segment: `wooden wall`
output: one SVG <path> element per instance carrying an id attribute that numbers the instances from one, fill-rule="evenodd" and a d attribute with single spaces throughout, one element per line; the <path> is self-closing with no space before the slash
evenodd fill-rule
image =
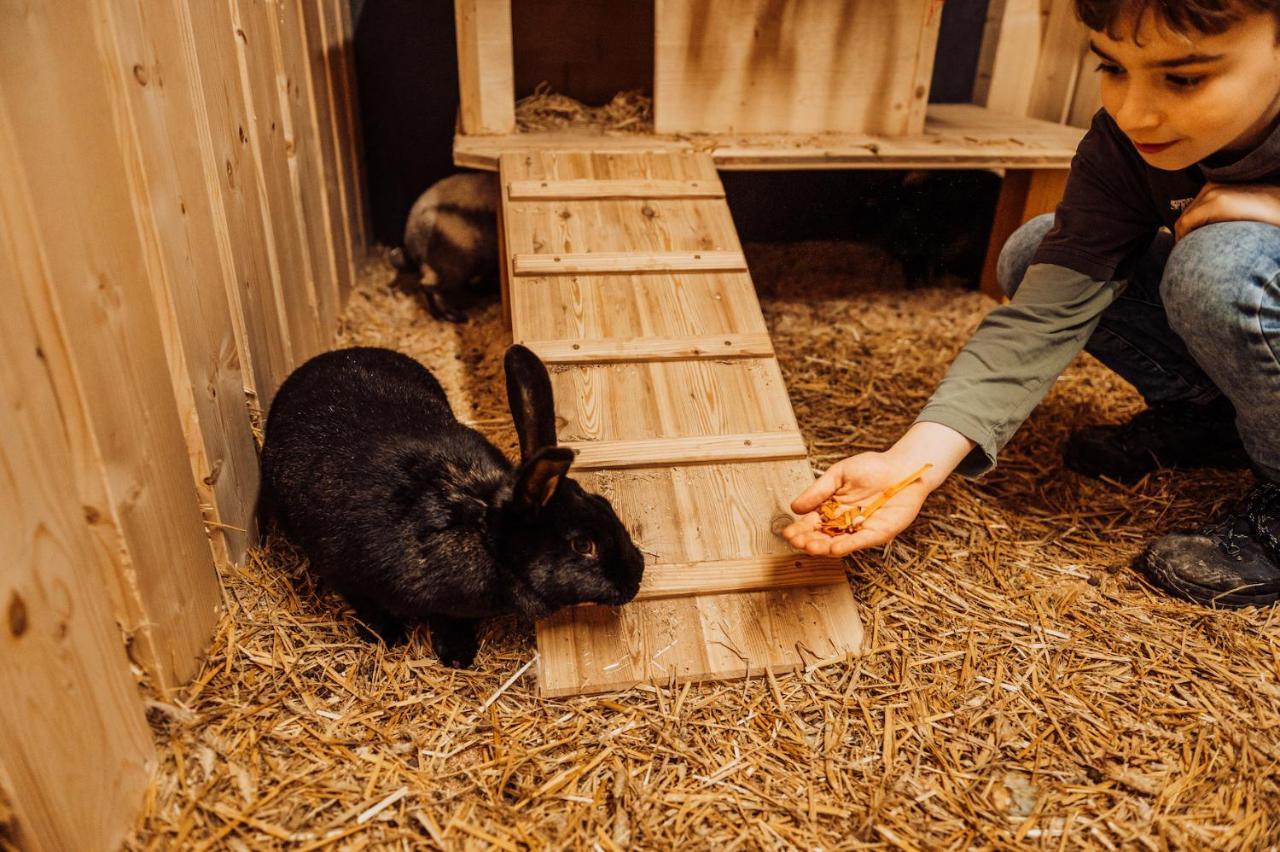
<path id="1" fill-rule="evenodd" d="M 0 800 L 9 802 L 12 824 L 0 830 L 28 848 L 112 848 L 137 814 L 153 753 L 138 680 L 163 697 L 194 675 L 218 615 L 222 595 L 214 565 L 239 562 L 254 539 L 258 472 L 255 424 L 285 375 L 302 360 L 328 347 L 367 238 L 346 0 L 32 0 L 0 4 L 0 280 L 6 306 L 0 314 L 0 681 Z"/>

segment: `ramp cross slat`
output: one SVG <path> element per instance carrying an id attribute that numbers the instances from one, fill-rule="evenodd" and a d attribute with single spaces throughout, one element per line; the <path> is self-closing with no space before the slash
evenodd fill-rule
<path id="1" fill-rule="evenodd" d="M 505 154 L 501 163 L 505 298 L 515 338 L 542 355 L 551 368 L 561 442 L 580 451 L 575 475 L 584 486 L 608 497 L 650 562 L 640 596 L 624 608 L 574 607 L 538 624 L 539 680 L 545 696 L 624 689 L 638 682 L 718 679 L 790 669 L 859 650 L 864 634 L 841 562 L 794 554 L 774 531 L 789 518 L 788 501 L 814 479 L 711 158 L 692 152 L 603 153 L 542 150 Z"/>

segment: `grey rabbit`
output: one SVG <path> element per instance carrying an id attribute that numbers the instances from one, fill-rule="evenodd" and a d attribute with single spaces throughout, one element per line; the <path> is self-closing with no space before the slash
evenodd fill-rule
<path id="1" fill-rule="evenodd" d="M 513 344 L 504 359 L 508 400 L 519 438 L 521 461 L 517 467 L 477 431 L 458 422 L 439 382 L 425 367 L 406 355 L 380 348 L 351 348 L 320 354 L 288 376 L 270 407 L 262 456 L 263 509 L 306 554 L 314 571 L 353 606 L 362 621 L 389 643 L 402 640 L 406 626 L 426 621 L 439 659 L 453 667 L 469 667 L 477 651 L 477 620 L 513 611 L 536 620 L 561 607 L 587 601 L 618 606 L 637 595 L 644 560 L 608 501 L 568 477 L 574 451 L 556 445 L 552 388 L 546 368 L 530 349 Z"/>
<path id="2" fill-rule="evenodd" d="M 496 175 L 488 172 L 469 172 L 451 175 L 431 185 L 412 206 L 406 222 L 402 247 L 392 249 L 390 261 L 399 271 L 417 273 L 420 277 L 418 288 L 431 314 L 437 319 L 460 323 L 468 319 L 462 306 L 480 293 L 497 291 L 498 263 L 497 209 L 499 204 L 499 183 Z"/>

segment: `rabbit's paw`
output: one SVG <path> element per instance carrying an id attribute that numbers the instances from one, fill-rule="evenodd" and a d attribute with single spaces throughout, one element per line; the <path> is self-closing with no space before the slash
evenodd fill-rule
<path id="1" fill-rule="evenodd" d="M 476 623 L 471 620 L 432 615 L 428 620 L 434 650 L 442 663 L 453 668 L 466 668 L 472 665 L 478 649 L 478 641 L 476 635 Z"/>

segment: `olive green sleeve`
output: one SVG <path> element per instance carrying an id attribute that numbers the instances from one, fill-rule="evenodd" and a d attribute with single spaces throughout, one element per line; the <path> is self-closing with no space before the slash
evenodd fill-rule
<path id="1" fill-rule="evenodd" d="M 978 444 L 956 469 L 964 476 L 978 476 L 994 468 L 997 454 L 1047 392 L 1053 382 L 1083 348 L 1103 312 L 1124 289 L 1124 282 L 1095 280 L 1074 270 L 1050 264 L 1031 265 L 1011 302 L 992 309 L 960 353 L 918 417 L 917 422 L 936 422 L 950 427 Z"/>

